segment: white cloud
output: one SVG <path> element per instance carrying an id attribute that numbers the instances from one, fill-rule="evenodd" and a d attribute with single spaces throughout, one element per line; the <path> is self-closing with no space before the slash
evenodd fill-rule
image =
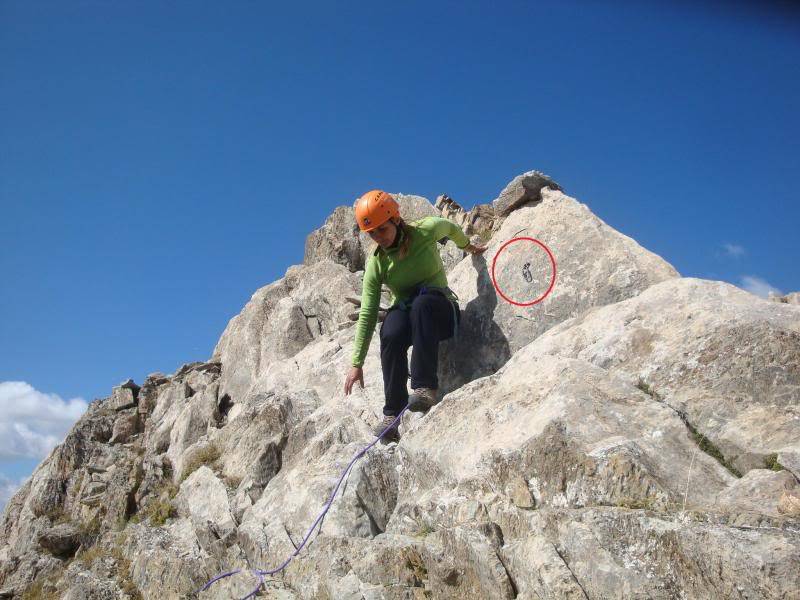
<path id="1" fill-rule="evenodd" d="M 43 459 L 54 446 L 61 442 L 69 429 L 85 411 L 88 405 L 82 398 L 63 400 L 59 395 L 40 392 L 24 381 L 6 381 L 0 383 L 0 460 L 11 460 L 23 458 Z"/>
<path id="2" fill-rule="evenodd" d="M 746 275 L 741 277 L 741 282 L 740 286 L 747 291 L 764 298 L 767 298 L 771 293 L 779 295 L 783 295 L 782 291 L 760 278 L 755 276 Z"/>
<path id="3" fill-rule="evenodd" d="M 0 511 L 3 511 L 7 503 L 17 490 L 24 484 L 28 477 L 26 477 L 16 481 L 9 479 L 4 475 L 0 473 Z"/>
<path id="4" fill-rule="evenodd" d="M 728 243 L 724 243 L 722 246 L 724 252 L 726 256 L 734 258 L 739 258 L 745 255 L 746 251 L 744 247 L 740 245 L 736 244 Z"/>

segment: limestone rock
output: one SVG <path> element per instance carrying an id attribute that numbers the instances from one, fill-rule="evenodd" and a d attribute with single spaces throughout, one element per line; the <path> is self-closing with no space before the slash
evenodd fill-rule
<path id="1" fill-rule="evenodd" d="M 411 451 L 406 468 L 401 471 L 397 505 L 417 503 L 416 489 L 437 490 L 444 494 L 453 488 L 471 496 L 491 490 L 508 490 L 513 503 L 519 479 L 525 480 L 536 506 L 579 507 L 603 504 L 669 510 L 682 506 L 686 497 L 690 506 L 713 506 L 715 495 L 732 483 L 734 477 L 704 452 L 698 454 L 683 422 L 669 407 L 655 401 L 630 384 L 585 361 L 547 356 L 517 355 L 492 377 L 473 382 L 446 396 L 425 418 L 406 432 L 402 443 Z M 688 478 L 704 483 L 686 487 Z M 460 441 L 457 446 L 450 442 L 454 437 Z"/>
<path id="2" fill-rule="evenodd" d="M 534 356 L 556 355 L 580 358 L 622 376 L 680 414 L 740 472 L 762 467 L 768 454 L 800 451 L 800 315 L 794 307 L 754 299 L 751 294 L 725 283 L 688 278 L 667 280 L 651 287 L 637 297 L 592 311 L 552 329 L 513 358 L 522 361 Z"/>
<path id="3" fill-rule="evenodd" d="M 155 406 L 156 401 L 159 391 L 159 387 L 170 382 L 169 378 L 160 372 L 156 372 L 148 375 L 139 392 L 139 402 L 137 406 L 138 412 L 143 415 L 149 415 Z"/>
<path id="4" fill-rule="evenodd" d="M 784 295 L 770 294 L 768 299 L 771 301 L 776 302 L 793 305 L 800 305 L 800 292 L 794 292 Z"/>
<path id="5" fill-rule="evenodd" d="M 353 208 L 346 206 L 338 206 L 326 220 L 322 227 L 309 234 L 306 239 L 303 265 L 309 265 L 327 259 L 346 267 L 351 271 L 364 270 L 364 259 L 358 225 L 353 217 Z"/>
<path id="6" fill-rule="evenodd" d="M 206 435 L 209 428 L 214 422 L 217 405 L 217 392 L 218 384 L 215 382 L 208 385 L 189 398 L 185 398 L 182 403 L 181 410 L 170 429 L 169 446 L 166 453 L 173 468 L 173 472 L 176 479 L 182 476 L 187 458 L 186 454 L 193 445 Z"/>
<path id="7" fill-rule="evenodd" d="M 777 517 L 781 516 L 779 505 L 783 498 L 800 495 L 800 487 L 792 474 L 784 470 L 777 472 L 764 469 L 752 469 L 719 494 L 717 500 L 724 509 L 732 511 L 749 511 L 767 514 Z"/>
<path id="8" fill-rule="evenodd" d="M 616 597 L 672 598 L 683 593 L 687 597 L 730 597 L 777 598 L 794 594 L 800 580 L 798 535 L 775 529 L 756 530 L 699 521 L 678 521 L 663 516 L 616 508 L 592 508 L 576 512 L 560 510 L 538 514 L 538 527 L 550 541 L 554 541 L 574 577 L 589 598 Z"/>
<path id="9" fill-rule="evenodd" d="M 307 391 L 302 393 L 254 395 L 228 424 L 213 436 L 213 442 L 220 450 L 219 469 L 225 482 L 236 490 L 233 502 L 233 510 L 238 520 L 246 509 L 259 499 L 265 487 L 291 457 L 294 451 L 286 449 L 289 432 L 306 416 L 314 411 L 320 404 L 319 398 L 313 392 Z"/>
<path id="10" fill-rule="evenodd" d="M 75 526 L 67 523 L 63 523 L 44 531 L 39 535 L 38 542 L 43 548 L 55 556 L 61 558 L 68 558 L 74 555 L 80 544 L 80 538 L 79 533 Z"/>
<path id="11" fill-rule="evenodd" d="M 783 491 L 777 505 L 777 510 L 780 514 L 785 515 L 794 519 L 800 519 L 800 494 Z"/>
<path id="12" fill-rule="evenodd" d="M 470 242 L 475 245 L 483 245 L 485 241 L 491 238 L 493 228 L 500 222 L 495 219 L 494 210 L 491 205 L 480 204 L 467 211 L 451 198 L 444 194 L 438 197 L 435 206 L 441 216 L 459 225 L 464 233 L 470 238 Z M 455 266 L 468 254 L 451 243 L 445 243 L 439 247 L 440 255 L 446 273 L 450 273 Z"/>
<path id="13" fill-rule="evenodd" d="M 435 206 L 440 212 L 442 217 L 449 219 L 459 225 L 466 235 L 479 238 L 472 243 L 482 242 L 491 238 L 493 232 L 499 225 L 502 220 L 495 213 L 494 207 L 490 204 L 479 204 L 467 211 L 451 198 L 443 194 L 438 197 Z"/>
<path id="14" fill-rule="evenodd" d="M 145 498 L 149 496 L 156 496 L 165 483 L 173 481 L 173 469 L 168 457 L 164 454 L 158 455 L 152 455 L 146 454 L 143 460 L 141 468 L 141 476 L 139 484 L 135 491 L 133 501 L 137 508 L 143 506 Z"/>
<path id="15" fill-rule="evenodd" d="M 214 354 L 224 366 L 220 381 L 220 397 L 227 395 L 234 403 L 242 401 L 247 395 L 253 382 L 263 373 L 272 361 L 283 358 L 289 358 L 311 341 L 337 330 L 337 325 L 346 320 L 352 306 L 344 299 L 349 296 L 360 296 L 360 278 L 342 266 L 326 260 L 307 266 L 291 267 L 284 278 L 257 291 L 241 312 L 229 322 L 214 350 Z M 314 328 L 298 332 L 300 318 L 314 319 Z M 289 326 L 286 322 L 287 314 L 291 314 L 293 321 Z"/>
<path id="16" fill-rule="evenodd" d="M 587 596 L 554 545 L 541 535 L 533 534 L 518 541 L 512 542 L 503 547 L 500 555 L 510 574 L 521 597 L 539 598 L 556 600 L 564 598 L 575 599 L 585 599 Z"/>
<path id="17" fill-rule="evenodd" d="M 124 551 L 130 558 L 130 575 L 133 582 L 145 597 L 178 598 L 194 593 L 207 581 L 230 566 L 230 570 L 239 566 L 225 556 L 225 562 L 208 554 L 199 543 L 191 520 L 186 518 L 172 520 L 163 527 L 150 528 L 141 523 L 128 528 L 128 541 Z M 219 599 L 227 596 L 210 596 Z"/>
<path id="18" fill-rule="evenodd" d="M 792 473 L 800 481 L 800 451 L 782 450 L 777 455 L 777 462 Z"/>
<path id="19" fill-rule="evenodd" d="M 116 419 L 113 426 L 112 435 L 109 441 L 109 444 L 126 443 L 137 433 L 138 427 L 139 417 L 137 413 L 134 412 L 126 414 L 120 414 Z"/>
<path id="20" fill-rule="evenodd" d="M 91 598 L 99 600 L 115 600 L 122 593 L 118 586 L 112 582 L 104 581 L 89 574 L 80 574 L 74 580 L 71 587 L 66 591 L 63 600 L 83 600 L 87 598 Z"/>
<path id="21" fill-rule="evenodd" d="M 538 204 L 518 209 L 509 215 L 489 243 L 489 248 L 482 256 L 472 256 L 460 262 L 448 276 L 450 287 L 459 295 L 462 317 L 457 340 L 445 342 L 440 363 L 440 387 L 447 391 L 457 388 L 472 379 L 495 372 L 518 350 L 555 325 L 597 306 L 612 304 L 639 294 L 653 284 L 679 276 L 674 268 L 660 258 L 602 222 L 584 205 L 558 191 L 545 189 Z M 554 285 L 551 292 L 540 302 L 531 306 L 517 306 L 503 299 L 496 290 L 492 275 L 503 294 L 515 302 L 532 302 L 545 294 L 552 279 L 553 271 L 547 252 L 534 242 L 513 242 L 498 256 L 501 247 L 512 239 L 525 236 L 537 239 L 550 249 L 557 265 Z M 602 248 L 602 255 L 598 258 L 596 248 Z"/>
<path id="22" fill-rule="evenodd" d="M 151 373 L 140 388 L 130 381 L 114 388 L 110 400 L 96 401 L 9 502 L 0 521 L 0 595 L 17 597 L 33 585 L 52 597 L 224 599 L 248 595 L 257 583 L 250 570 L 289 564 L 262 592 L 269 598 L 381 600 L 491 598 L 791 598 L 800 587 L 798 395 L 800 388 L 800 313 L 789 303 L 764 301 L 724 283 L 681 278 L 669 264 L 610 227 L 544 177 L 531 171 L 515 179 L 493 204 L 466 210 L 441 197 L 435 209 L 425 198 L 398 195 L 406 220 L 440 212 L 470 234 L 489 240 L 483 257 L 466 257 L 449 243 L 439 249 L 464 312 L 459 337 L 441 345 L 440 401 L 427 415 L 403 414 L 400 444 L 377 445 L 370 429 L 382 417 L 383 389 L 378 341 L 372 340 L 364 367 L 364 387 L 343 395 L 354 337 L 351 298 L 359 298 L 366 239 L 353 229 L 351 209 L 339 210 L 308 241 L 305 264 L 289 267 L 281 279 L 259 290 L 225 329 L 209 361 L 188 362 L 172 374 Z M 490 269 L 507 297 L 523 299 L 543 290 L 549 259 L 535 248 L 496 257 L 501 247 L 514 237 L 534 237 L 552 249 L 558 266 L 555 286 L 547 299 L 527 307 L 512 305 L 495 292 Z M 211 577 L 237 569 L 244 571 L 197 593 Z"/>
<path id="23" fill-rule="evenodd" d="M 497 199 L 492 202 L 494 213 L 500 217 L 506 216 L 526 203 L 540 201 L 543 189 L 547 187 L 554 191 L 562 191 L 561 187 L 546 175 L 538 171 L 529 171 L 514 178 L 501 192 Z"/>
<path id="24" fill-rule="evenodd" d="M 236 524 L 231 514 L 227 493 L 225 486 L 207 466 L 203 465 L 191 474 L 182 484 L 175 500 L 180 515 L 186 515 L 191 521 L 197 538 L 206 551 L 213 553 L 213 546 L 220 542 L 229 545 L 236 530 Z"/>
<path id="25" fill-rule="evenodd" d="M 138 385 L 136 388 L 124 385 L 114 387 L 111 398 L 107 402 L 108 409 L 117 410 L 124 410 L 136 406 L 137 402 L 136 394 L 138 391 Z M 128 382 L 132 382 L 132 380 L 128 380 Z"/>

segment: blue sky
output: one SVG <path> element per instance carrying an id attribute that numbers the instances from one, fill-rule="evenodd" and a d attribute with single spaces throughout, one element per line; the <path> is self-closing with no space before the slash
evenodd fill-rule
<path id="1" fill-rule="evenodd" d="M 338 206 L 375 187 L 434 198 L 445 192 L 465 206 L 491 201 L 515 175 L 534 168 L 546 172 L 605 221 L 672 263 L 682 274 L 789 292 L 800 289 L 796 247 L 800 158 L 800 12 L 783 3 L 570 1 L 546 2 L 267 3 L 263 2 L 0 2 L 0 265 L 3 284 L 0 302 L 0 402 L 6 404 L 0 434 L 11 441 L 0 447 L 0 498 L 33 469 L 60 428 L 66 431 L 81 403 L 104 396 L 128 376 L 140 383 L 149 372 L 173 372 L 184 362 L 207 359 L 227 323 L 257 290 L 302 261 L 305 236 Z M 52 417 L 42 426 L 42 410 Z"/>

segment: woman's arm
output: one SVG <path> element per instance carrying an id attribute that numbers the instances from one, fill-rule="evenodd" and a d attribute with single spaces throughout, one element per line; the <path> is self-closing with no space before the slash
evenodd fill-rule
<path id="1" fill-rule="evenodd" d="M 361 367 L 365 359 L 371 340 L 377 320 L 380 301 L 381 282 L 378 274 L 377 259 L 374 255 L 368 259 L 362 285 L 362 294 L 359 318 L 357 323 L 351 362 L 353 367 Z"/>
<path id="2" fill-rule="evenodd" d="M 431 216 L 422 220 L 420 224 L 422 228 L 426 229 L 432 232 L 432 236 L 434 240 L 439 240 L 444 237 L 452 239 L 458 248 L 463 249 L 470 244 L 469 239 L 463 232 L 459 226 L 450 220 L 440 217 Z"/>
<path id="3" fill-rule="evenodd" d="M 426 219 L 428 227 L 432 230 L 434 239 L 439 239 L 446 237 L 454 241 L 458 248 L 472 254 L 480 254 L 486 250 L 487 246 L 478 246 L 471 244 L 469 239 L 457 224 L 445 218 L 431 216 Z"/>

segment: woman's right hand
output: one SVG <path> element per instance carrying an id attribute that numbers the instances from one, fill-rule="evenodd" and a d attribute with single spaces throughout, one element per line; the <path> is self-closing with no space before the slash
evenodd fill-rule
<path id="1" fill-rule="evenodd" d="M 481 254 L 487 250 L 488 246 L 486 245 L 480 246 L 482 245 L 475 245 L 470 243 L 464 250 L 469 253 L 475 255 Z"/>
<path id="2" fill-rule="evenodd" d="M 353 385 L 356 381 L 359 381 L 362 389 L 364 388 L 363 371 L 361 367 L 353 366 L 350 370 L 346 378 L 344 390 L 345 391 L 345 395 L 349 395 L 351 393 Z"/>

